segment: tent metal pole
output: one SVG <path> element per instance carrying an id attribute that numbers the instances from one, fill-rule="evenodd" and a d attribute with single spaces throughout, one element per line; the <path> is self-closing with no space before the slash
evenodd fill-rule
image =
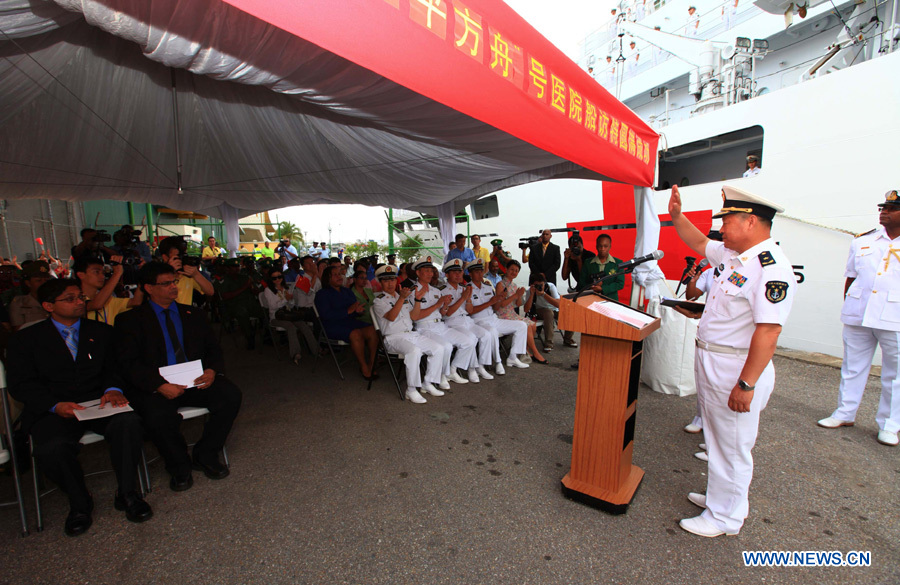
<path id="1" fill-rule="evenodd" d="M 389 254 L 395 254 L 394 243 L 394 229 L 393 212 L 393 208 L 388 208 L 388 246 Z"/>
<path id="2" fill-rule="evenodd" d="M 153 212 L 151 203 L 146 203 L 146 214 L 148 230 L 148 235 L 153 234 L 154 228 L 152 212 Z M 155 236 L 158 240 L 158 229 Z"/>
<path id="3" fill-rule="evenodd" d="M 173 112 L 173 122 L 175 138 L 174 142 L 176 162 L 176 178 L 178 194 L 182 194 L 182 163 L 180 154 L 179 137 L 179 122 L 177 97 L 176 74 L 174 69 L 170 69 L 171 77 Z"/>
<path id="4" fill-rule="evenodd" d="M 6 257 L 11 259 L 12 255 L 12 251 L 9 236 L 6 215 L 6 203 L 4 200 L 1 207 L 0 205 L 0 226 L 2 226 L 3 237 L 6 247 Z"/>
<path id="5" fill-rule="evenodd" d="M 129 220 L 129 224 L 133 226 L 134 226 L 135 220 L 134 211 L 134 207 L 133 202 L 128 201 L 130 202 L 127 202 L 127 209 Z"/>
<path id="6" fill-rule="evenodd" d="M 53 218 L 52 203 L 48 198 L 47 202 L 49 223 L 50 233 L 50 240 L 52 243 L 55 257 L 58 258 L 59 256 L 59 252 L 58 243 L 55 231 L 55 226 Z"/>
<path id="7" fill-rule="evenodd" d="M 37 245 L 37 236 L 35 227 L 34 222 L 36 220 L 32 220 L 32 222 L 30 222 L 32 235 L 32 241 L 34 252 L 34 259 L 37 259 L 39 256 Z"/>

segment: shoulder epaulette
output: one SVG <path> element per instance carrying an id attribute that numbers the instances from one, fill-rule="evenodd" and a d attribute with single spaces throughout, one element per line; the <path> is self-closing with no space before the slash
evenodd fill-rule
<path id="1" fill-rule="evenodd" d="M 386 293 L 382 292 L 376 295 L 376 298 L 382 298 L 386 296 Z"/>
<path id="2" fill-rule="evenodd" d="M 762 267 L 764 267 L 776 264 L 776 261 L 772 255 L 770 251 L 764 251 L 757 255 Z"/>
<path id="3" fill-rule="evenodd" d="M 867 235 L 871 234 L 876 231 L 877 228 L 876 228 L 867 232 L 861 233 L 856 235 L 855 238 L 858 238 Z"/>
<path id="4" fill-rule="evenodd" d="M 439 290 L 445 290 L 447 288 L 446 285 L 438 285 L 434 288 L 437 288 Z"/>

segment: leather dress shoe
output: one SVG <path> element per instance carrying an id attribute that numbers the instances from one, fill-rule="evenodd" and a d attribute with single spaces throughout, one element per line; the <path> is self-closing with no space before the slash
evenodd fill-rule
<path id="1" fill-rule="evenodd" d="M 679 526 L 686 531 L 701 536 L 711 538 L 728 534 L 724 531 L 718 528 L 712 524 L 701 515 L 696 517 L 683 519 L 679 522 Z"/>
<path id="2" fill-rule="evenodd" d="M 114 506 L 116 510 L 125 511 L 127 520 L 137 523 L 143 522 L 152 518 L 153 514 L 152 508 L 135 492 L 131 492 L 123 496 L 117 493 L 114 500 Z"/>
<path id="3" fill-rule="evenodd" d="M 854 426 L 854 421 L 845 421 L 831 417 L 828 417 L 817 421 L 817 425 L 824 428 L 837 428 L 843 426 Z"/>
<path id="4" fill-rule="evenodd" d="M 706 495 L 692 492 L 687 495 L 687 497 L 690 502 L 701 508 L 706 508 Z"/>
<path id="5" fill-rule="evenodd" d="M 877 441 L 883 445 L 892 446 L 897 446 L 900 441 L 900 437 L 898 437 L 898 433 L 884 430 L 879 430 L 877 437 Z"/>
<path id="6" fill-rule="evenodd" d="M 708 462 L 708 456 L 706 452 L 705 451 L 701 451 L 694 454 L 694 457 L 702 461 L 707 462 Z"/>
<path id="7" fill-rule="evenodd" d="M 230 472 L 228 468 L 216 459 L 211 461 L 202 461 L 196 458 L 193 461 L 193 468 L 202 471 L 207 478 L 215 480 L 223 479 L 228 476 Z"/>
<path id="8" fill-rule="evenodd" d="M 67 536 L 73 537 L 78 536 L 86 532 L 92 524 L 93 499 L 89 497 L 89 504 L 87 509 L 78 511 L 71 509 L 65 521 L 64 527 L 64 531 Z"/>
<path id="9" fill-rule="evenodd" d="M 170 482 L 170 488 L 172 491 L 179 492 L 189 490 L 193 485 L 193 481 L 192 474 L 189 472 L 184 473 L 172 474 Z"/>

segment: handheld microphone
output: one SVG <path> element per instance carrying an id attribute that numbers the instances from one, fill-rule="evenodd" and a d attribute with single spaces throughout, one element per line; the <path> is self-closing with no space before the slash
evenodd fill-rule
<path id="1" fill-rule="evenodd" d="M 704 258 L 694 266 L 689 266 L 686 270 L 682 280 L 681 284 L 687 285 L 690 279 L 687 275 L 691 268 L 696 268 L 695 275 L 700 273 L 709 263 L 708 259 Z"/>
<path id="2" fill-rule="evenodd" d="M 617 268 L 618 271 L 629 270 L 643 263 L 660 259 L 664 256 L 664 252 L 660 250 L 656 250 L 650 254 L 641 257 L 635 258 L 623 263 L 619 264 Z"/>

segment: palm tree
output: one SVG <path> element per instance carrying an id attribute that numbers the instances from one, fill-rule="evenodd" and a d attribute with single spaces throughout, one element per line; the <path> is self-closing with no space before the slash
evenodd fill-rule
<path id="1" fill-rule="evenodd" d="M 296 225 L 288 221 L 281 221 L 277 226 L 281 239 L 289 239 L 292 244 L 298 244 L 305 245 L 305 244 L 302 232 Z"/>

